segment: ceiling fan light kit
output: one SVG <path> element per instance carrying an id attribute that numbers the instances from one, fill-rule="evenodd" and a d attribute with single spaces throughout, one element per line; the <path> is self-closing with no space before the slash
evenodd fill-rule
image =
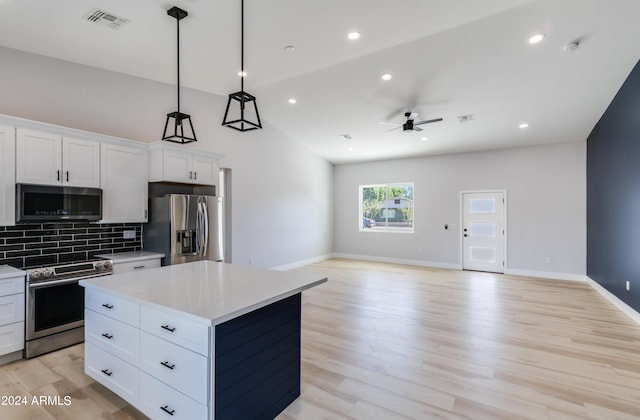
<path id="1" fill-rule="evenodd" d="M 244 77 L 241 77 L 241 89 L 240 91 L 229 94 L 222 125 L 243 132 L 262 128 L 256 101 L 256 97 L 244 91 Z M 244 0 L 241 1 L 241 74 L 246 74 L 244 66 Z M 251 120 L 246 112 L 254 114 L 255 120 Z"/>
<path id="2" fill-rule="evenodd" d="M 403 115 L 407 118 L 404 123 L 394 122 L 380 122 L 380 124 L 394 125 L 398 126 L 393 128 L 385 131 L 390 131 L 395 130 L 401 128 L 405 131 L 423 131 L 422 127 L 417 127 L 420 125 L 433 123 L 443 121 L 443 118 L 438 118 L 426 120 L 418 121 L 416 122 L 415 120 L 418 115 L 416 112 L 412 112 L 408 111 Z"/>
<path id="3" fill-rule="evenodd" d="M 164 129 L 162 140 L 182 144 L 196 142 L 197 140 L 190 115 L 180 112 L 180 34 L 179 29 L 180 21 L 187 16 L 189 13 L 177 7 L 173 7 L 166 11 L 168 15 L 176 19 L 177 25 L 177 111 L 168 113 Z"/>

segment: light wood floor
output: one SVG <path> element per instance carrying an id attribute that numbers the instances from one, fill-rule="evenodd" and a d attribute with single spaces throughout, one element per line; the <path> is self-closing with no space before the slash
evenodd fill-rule
<path id="1" fill-rule="evenodd" d="M 302 394 L 277 419 L 421 419 L 436 418 L 503 419 L 640 418 L 640 328 L 586 283 L 533 279 L 481 273 L 431 269 L 331 259 L 296 270 L 324 274 L 330 281 L 303 293 L 302 366 Z M 34 359 L 16 362 L 0 367 L 0 396 L 69 395 L 73 399 L 70 406 L 0 406 L 0 419 L 136 419 L 145 417 L 83 373 L 82 344 Z"/>

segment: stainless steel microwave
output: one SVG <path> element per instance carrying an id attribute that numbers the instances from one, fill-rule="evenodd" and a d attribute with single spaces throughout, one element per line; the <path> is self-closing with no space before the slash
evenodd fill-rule
<path id="1" fill-rule="evenodd" d="M 20 184 L 16 184 L 16 222 L 50 221 L 70 221 L 74 220 L 97 221 L 102 218 L 102 189 L 96 188 Z"/>

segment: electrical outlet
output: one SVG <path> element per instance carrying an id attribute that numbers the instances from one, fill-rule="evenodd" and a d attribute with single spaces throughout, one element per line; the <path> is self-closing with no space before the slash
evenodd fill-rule
<path id="1" fill-rule="evenodd" d="M 626 290 L 629 291 L 630 291 L 630 281 L 626 281 Z"/>
<path id="2" fill-rule="evenodd" d="M 136 231 L 134 230 L 127 230 L 123 231 L 123 238 L 126 239 L 135 239 L 136 237 Z"/>

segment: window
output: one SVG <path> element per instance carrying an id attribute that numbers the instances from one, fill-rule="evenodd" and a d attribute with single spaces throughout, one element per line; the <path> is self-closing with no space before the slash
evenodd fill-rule
<path id="1" fill-rule="evenodd" d="M 394 184 L 364 185 L 359 187 L 359 215 L 360 231 L 383 232 L 402 232 L 413 233 L 414 229 L 414 183 L 398 183 Z"/>

